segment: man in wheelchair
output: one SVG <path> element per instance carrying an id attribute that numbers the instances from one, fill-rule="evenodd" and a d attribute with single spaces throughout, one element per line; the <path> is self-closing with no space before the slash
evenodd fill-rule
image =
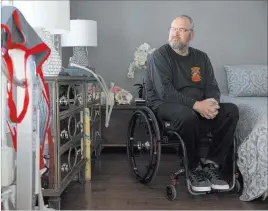
<path id="1" fill-rule="evenodd" d="M 149 56 L 147 61 L 148 71 L 148 76 L 146 80 L 147 100 L 148 107 L 155 111 L 156 115 L 162 120 L 169 121 L 172 126 L 180 135 L 184 141 L 188 158 L 188 164 L 190 183 L 192 189 L 197 192 L 210 191 L 211 189 L 224 190 L 230 189 L 228 183 L 224 181 L 218 169 L 224 165 L 227 155 L 234 138 L 234 134 L 239 116 L 238 109 L 236 105 L 229 103 L 220 103 L 220 91 L 214 75 L 213 67 L 207 54 L 188 45 L 194 36 L 194 26 L 193 21 L 189 16 L 183 15 L 173 20 L 170 27 L 168 43 L 156 50 Z M 213 138 L 207 159 L 200 159 L 198 153 L 198 149 L 201 138 L 209 132 Z"/>

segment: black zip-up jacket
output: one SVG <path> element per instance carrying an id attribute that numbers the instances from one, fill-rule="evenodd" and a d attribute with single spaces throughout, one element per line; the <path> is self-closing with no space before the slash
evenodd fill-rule
<path id="1" fill-rule="evenodd" d="M 210 60 L 206 53 L 194 48 L 189 47 L 189 54 L 186 56 L 182 56 L 178 54 L 171 48 L 169 44 L 165 44 L 148 56 L 147 63 L 146 91 L 147 97 L 147 105 L 153 109 L 156 109 L 161 103 L 170 102 L 177 103 L 192 108 L 196 101 L 200 101 L 209 98 L 214 98 L 220 103 L 220 90 L 218 86 Z"/>

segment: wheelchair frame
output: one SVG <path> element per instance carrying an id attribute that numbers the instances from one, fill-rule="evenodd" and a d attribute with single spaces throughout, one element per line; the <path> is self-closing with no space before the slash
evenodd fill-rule
<path id="1" fill-rule="evenodd" d="M 238 179 L 239 175 L 237 171 L 236 163 L 237 157 L 236 149 L 237 141 L 234 137 L 233 146 L 233 151 L 232 158 L 233 162 L 232 169 L 232 181 L 229 189 L 225 190 L 212 190 L 208 192 L 196 192 L 192 190 L 190 185 L 188 165 L 188 160 L 186 148 L 183 140 L 179 134 L 171 128 L 169 123 L 164 121 L 159 120 L 154 113 L 149 107 L 145 106 L 140 106 L 139 109 L 134 112 L 129 122 L 128 130 L 127 145 L 127 151 L 128 159 L 130 167 L 136 178 L 140 183 L 145 184 L 149 184 L 153 183 L 157 173 L 160 164 L 161 156 L 161 146 L 167 146 L 182 147 L 183 156 L 182 159 L 182 163 L 185 167 L 182 167 L 177 171 L 171 175 L 171 184 L 166 186 L 166 195 L 169 200 L 173 200 L 177 197 L 177 192 L 176 190 L 178 186 L 177 182 L 179 175 L 185 172 L 185 176 L 187 184 L 188 191 L 193 195 L 197 195 L 204 194 L 212 192 L 227 192 L 232 191 L 234 188 L 236 192 L 240 192 L 241 188 L 240 183 Z M 139 175 L 139 171 L 136 165 L 135 158 L 133 154 L 133 145 L 136 122 L 139 117 L 143 117 L 147 126 L 148 133 L 150 138 L 149 143 L 148 141 L 144 144 L 139 143 L 135 146 L 140 150 L 144 148 L 150 151 L 150 158 L 149 163 L 147 167 L 147 171 L 144 176 Z M 169 143 L 168 135 L 175 135 L 180 142 L 177 144 Z"/>

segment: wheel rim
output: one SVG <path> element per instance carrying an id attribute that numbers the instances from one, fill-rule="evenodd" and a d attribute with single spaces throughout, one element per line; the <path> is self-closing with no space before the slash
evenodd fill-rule
<path id="1" fill-rule="evenodd" d="M 137 179 L 142 183 L 147 183 L 151 181 L 155 173 L 156 168 L 158 159 L 158 150 L 156 138 L 155 139 L 153 128 L 145 112 L 138 110 L 133 115 L 131 119 L 129 124 L 127 144 L 128 159 L 132 170 L 136 176 Z M 145 167 L 145 172 L 142 173 L 141 169 L 144 169 L 137 164 L 138 157 L 134 155 L 137 150 L 140 155 L 144 152 L 149 154 L 149 160 L 147 157 Z M 137 139 L 135 136 L 136 125 L 144 126 L 144 131 L 146 131 L 147 139 L 145 137 L 145 141 L 141 141 L 141 139 Z"/>
<path id="2" fill-rule="evenodd" d="M 151 161 L 151 167 L 150 172 L 147 177 L 146 179 L 145 177 L 145 182 L 148 183 L 153 181 L 155 177 L 159 167 L 161 154 L 161 145 L 160 141 L 157 140 L 157 131 L 159 131 L 159 128 L 157 124 L 157 121 L 151 113 L 149 112 L 147 116 L 149 122 L 151 126 L 152 129 L 153 127 L 152 133 L 153 131 L 153 147 L 154 147 L 152 152 L 153 152 L 152 158 Z"/>

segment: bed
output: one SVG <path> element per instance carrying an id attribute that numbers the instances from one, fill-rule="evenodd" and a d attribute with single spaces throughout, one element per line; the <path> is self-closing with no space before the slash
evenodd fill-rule
<path id="1" fill-rule="evenodd" d="M 240 196 L 240 200 L 245 201 L 250 201 L 263 196 L 268 190 L 268 137 L 267 118 L 268 114 L 267 110 L 268 108 L 267 97 L 233 97 L 226 95 L 222 95 L 221 102 L 232 102 L 238 106 L 240 115 L 235 134 L 237 138 L 238 144 L 238 157 L 237 164 L 240 171 L 242 175 L 244 183 L 242 195 Z"/>

